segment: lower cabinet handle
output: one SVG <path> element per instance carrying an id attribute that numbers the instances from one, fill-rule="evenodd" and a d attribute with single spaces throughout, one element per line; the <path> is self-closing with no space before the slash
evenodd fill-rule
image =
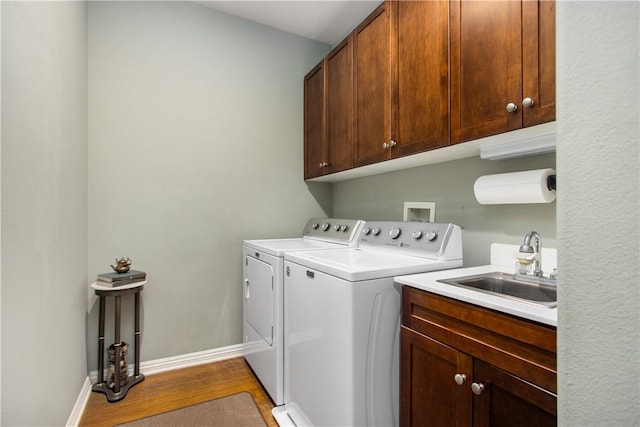
<path id="1" fill-rule="evenodd" d="M 471 384 L 471 388 L 474 394 L 479 395 L 485 390 L 485 385 L 481 383 L 479 383 L 474 382 Z"/>

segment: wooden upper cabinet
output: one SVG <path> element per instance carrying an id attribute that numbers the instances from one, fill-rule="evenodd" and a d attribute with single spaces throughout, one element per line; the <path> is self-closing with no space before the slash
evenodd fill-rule
<path id="1" fill-rule="evenodd" d="M 555 1 L 548 0 L 538 1 L 523 1 L 523 99 L 528 97 L 535 101 L 533 106 L 523 109 L 524 126 L 530 126 L 555 120 L 555 96 L 556 92 L 555 43 L 556 36 L 555 25 Z"/>
<path id="2" fill-rule="evenodd" d="M 320 63 L 305 76 L 304 85 L 304 130 L 305 152 L 305 167 L 304 178 L 308 179 L 348 169 L 353 166 L 352 158 L 353 110 L 353 59 L 351 38 L 348 37 L 331 51 Z"/>
<path id="3" fill-rule="evenodd" d="M 451 138 L 454 143 L 517 129 L 522 127 L 522 115 L 520 105 L 522 90 L 522 79 L 521 4 L 521 0 L 497 1 L 463 1 L 451 0 L 450 5 L 451 45 Z M 508 103 L 512 103 L 519 109 L 509 114 L 506 109 Z"/>
<path id="4" fill-rule="evenodd" d="M 391 3 L 393 22 L 392 41 L 394 65 L 393 71 L 392 138 L 397 144 L 391 148 L 393 158 L 445 146 L 449 144 L 449 29 L 448 24 L 449 6 L 447 1 L 402 1 Z"/>
<path id="5" fill-rule="evenodd" d="M 323 175 L 325 171 L 324 163 L 327 158 L 327 149 L 325 140 L 324 97 L 325 86 L 324 65 L 322 61 L 305 76 L 304 83 L 304 178 L 309 179 Z"/>
<path id="6" fill-rule="evenodd" d="M 362 23 L 353 31 L 354 67 L 354 143 L 353 148 L 354 166 L 360 166 L 387 160 L 389 155 L 391 108 L 391 34 L 389 2 L 381 5 Z"/>
<path id="7" fill-rule="evenodd" d="M 554 2 L 525 0 L 491 1 L 467 1 L 451 0 L 450 4 L 451 50 L 451 141 L 455 143 L 492 135 L 555 119 L 555 7 Z M 525 98 L 533 99 L 533 106 L 528 106 Z"/>
<path id="8" fill-rule="evenodd" d="M 449 145 L 449 135 L 448 2 L 439 1 L 393 1 L 384 3 L 369 16 L 354 32 L 354 56 L 355 112 L 354 165 L 361 166 Z"/>
<path id="9" fill-rule="evenodd" d="M 325 58 L 326 77 L 326 130 L 328 149 L 328 159 L 327 174 L 349 169 L 353 166 L 352 156 L 353 112 L 353 59 L 351 35 L 338 45 Z"/>
<path id="10" fill-rule="evenodd" d="M 305 179 L 312 178 L 514 130 L 555 120 L 555 0 L 452 0 L 396 1 L 384 1 L 351 34 L 331 51 L 305 78 Z"/>

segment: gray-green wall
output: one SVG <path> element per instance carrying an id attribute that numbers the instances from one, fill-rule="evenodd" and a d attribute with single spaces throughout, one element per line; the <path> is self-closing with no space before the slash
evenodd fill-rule
<path id="1" fill-rule="evenodd" d="M 65 425 L 86 377 L 85 319 L 87 272 L 87 38 L 86 2 L 2 2 L 1 30 L 2 117 L 1 148 L 2 157 L 1 194 L 2 248 L 1 303 L 1 380 L 2 395 L 0 424 L 7 426 Z"/>
<path id="2" fill-rule="evenodd" d="M 330 203 L 329 186 L 317 188 L 316 198 L 303 182 L 303 77 L 326 53 L 330 46 L 236 18 L 190 2 L 89 2 L 89 145 L 88 156 L 89 208 L 89 278 L 108 270 L 116 257 L 131 257 L 134 267 L 148 272 L 148 283 L 142 294 L 143 313 L 142 362 L 242 343 L 241 251 L 243 239 L 297 236 L 309 217 L 323 216 Z M 97 304 L 92 307 L 88 330 L 89 370 L 96 370 Z M 123 337 L 130 340 L 131 308 L 128 301 L 123 307 Z"/>
<path id="3" fill-rule="evenodd" d="M 543 246 L 556 247 L 555 203 L 522 205 L 480 205 L 475 199 L 473 185 L 476 179 L 483 175 L 547 168 L 555 168 L 555 155 L 548 154 L 505 161 L 490 161 L 474 157 L 345 181 L 333 184 L 333 212 L 335 217 L 353 217 L 368 220 L 403 220 L 403 202 L 436 202 L 436 222 L 452 222 L 463 227 L 463 254 L 465 267 L 489 263 L 489 247 L 492 242 L 521 244 L 524 235 L 534 229 L 541 235 Z"/>

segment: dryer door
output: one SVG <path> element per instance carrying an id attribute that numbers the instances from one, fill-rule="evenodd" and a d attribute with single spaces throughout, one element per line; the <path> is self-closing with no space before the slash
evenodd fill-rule
<path id="1" fill-rule="evenodd" d="M 273 306 L 274 291 L 273 286 L 274 274 L 273 267 L 269 264 L 260 260 L 250 256 L 246 256 L 245 261 L 244 295 L 245 303 L 245 315 L 248 322 L 257 333 L 271 346 L 273 342 Z"/>

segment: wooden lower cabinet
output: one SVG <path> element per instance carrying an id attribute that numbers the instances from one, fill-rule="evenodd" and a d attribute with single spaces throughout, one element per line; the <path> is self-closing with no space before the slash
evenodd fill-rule
<path id="1" fill-rule="evenodd" d="M 458 386 L 454 379 L 456 374 L 463 372 L 473 372 L 473 358 L 446 345 L 402 326 L 401 331 L 401 426 L 470 426 L 472 422 L 472 393 L 469 387 Z"/>
<path id="2" fill-rule="evenodd" d="M 475 384 L 482 384 L 483 389 L 480 395 L 474 395 L 474 420 L 473 425 L 477 427 L 488 426 L 523 426 L 538 427 L 557 426 L 557 398 L 554 394 L 484 362 L 475 359 L 473 376 Z"/>
<path id="3" fill-rule="evenodd" d="M 557 425 L 557 402 L 555 380 L 555 329 L 523 320 L 404 286 L 403 291 L 403 323 L 401 330 L 400 425 L 405 426 L 520 426 L 543 427 Z M 428 335 L 429 328 L 437 331 L 438 339 Z M 531 335 L 518 340 L 517 335 L 524 331 Z M 514 374 L 514 370 L 526 373 L 521 376 Z M 474 329 L 485 331 L 474 335 Z M 535 378 L 540 378 L 542 384 L 536 384 Z M 547 356 L 553 352 L 553 361 Z"/>

